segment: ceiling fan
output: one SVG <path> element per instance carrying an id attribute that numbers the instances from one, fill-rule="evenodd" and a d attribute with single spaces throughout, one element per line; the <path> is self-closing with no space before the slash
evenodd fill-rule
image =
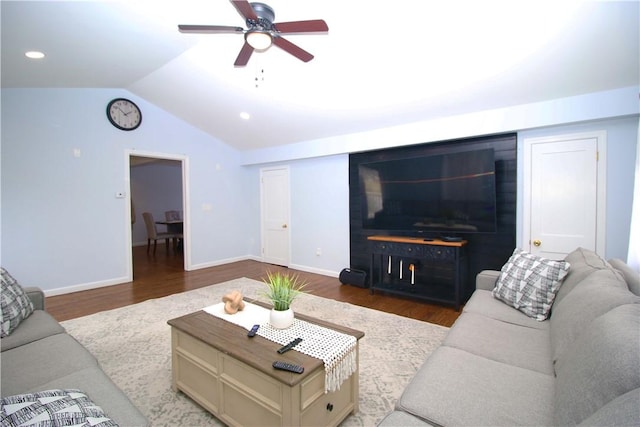
<path id="1" fill-rule="evenodd" d="M 324 20 L 313 20 L 273 23 L 275 16 L 273 9 L 264 3 L 250 3 L 246 0 L 230 0 L 239 13 L 245 20 L 248 29 L 240 27 L 212 25 L 178 25 L 179 31 L 185 33 L 237 33 L 244 34 L 245 41 L 234 64 L 236 67 L 246 66 L 254 50 L 265 51 L 273 44 L 301 60 L 307 62 L 314 58 L 313 55 L 282 37 L 281 34 L 328 32 L 328 26 Z"/>

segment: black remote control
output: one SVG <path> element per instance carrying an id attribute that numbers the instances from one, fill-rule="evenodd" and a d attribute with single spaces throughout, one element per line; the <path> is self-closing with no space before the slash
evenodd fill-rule
<path id="1" fill-rule="evenodd" d="M 302 374 L 304 371 L 304 367 L 297 365 L 292 364 L 285 362 L 279 361 L 275 361 L 272 366 L 276 369 L 288 371 L 295 373 Z"/>
<path id="2" fill-rule="evenodd" d="M 247 333 L 248 337 L 253 337 L 256 335 L 258 328 L 259 330 L 259 325 L 257 324 L 252 327 L 252 329 Z"/>
<path id="3" fill-rule="evenodd" d="M 290 350 L 295 346 L 302 341 L 302 338 L 297 338 L 292 341 L 279 349 L 276 351 L 280 354 L 284 353 Z"/>

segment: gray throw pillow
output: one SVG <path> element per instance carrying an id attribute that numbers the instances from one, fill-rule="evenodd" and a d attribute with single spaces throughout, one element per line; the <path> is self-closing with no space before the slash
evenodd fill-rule
<path id="1" fill-rule="evenodd" d="M 526 252 L 516 248 L 507 263 L 502 267 L 500 275 L 492 292 L 493 296 L 531 317 L 539 321 L 543 321 L 547 319 L 556 294 L 560 286 L 562 280 L 568 272 L 570 265 L 567 261 L 555 261 Z"/>
<path id="2" fill-rule="evenodd" d="M 2 322 L 1 326 L 0 337 L 6 337 L 25 319 L 34 311 L 33 304 L 22 288 L 18 283 L 5 269 L 0 267 L 1 281 L 0 309 L 2 313 Z"/>

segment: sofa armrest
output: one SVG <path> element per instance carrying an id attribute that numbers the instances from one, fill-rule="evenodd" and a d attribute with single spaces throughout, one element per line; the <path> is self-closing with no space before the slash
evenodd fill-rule
<path id="1" fill-rule="evenodd" d="M 496 282 L 500 274 L 500 271 L 488 270 L 482 270 L 476 277 L 476 289 L 489 290 L 493 290 Z"/>
<path id="2" fill-rule="evenodd" d="M 608 261 L 614 269 L 618 270 L 624 277 L 628 287 L 635 295 L 640 295 L 640 275 L 635 271 L 628 265 L 623 261 L 619 259 L 612 259 Z"/>
<path id="3" fill-rule="evenodd" d="M 40 288 L 36 287 L 24 287 L 24 291 L 31 300 L 36 310 L 45 310 L 45 297 L 44 293 Z"/>

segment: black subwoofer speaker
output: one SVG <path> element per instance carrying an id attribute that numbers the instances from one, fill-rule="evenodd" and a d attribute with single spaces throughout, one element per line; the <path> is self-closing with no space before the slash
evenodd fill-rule
<path id="1" fill-rule="evenodd" d="M 368 287 L 366 280 L 366 272 L 361 270 L 346 268 L 341 271 L 339 275 L 339 279 L 342 284 L 348 284 L 364 288 Z"/>

